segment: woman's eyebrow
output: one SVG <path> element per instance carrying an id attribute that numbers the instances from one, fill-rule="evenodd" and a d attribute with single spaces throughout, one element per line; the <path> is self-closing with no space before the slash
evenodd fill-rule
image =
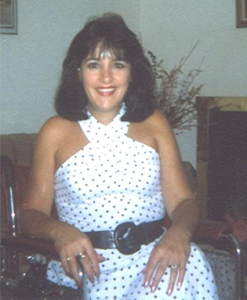
<path id="1" fill-rule="evenodd" d="M 99 61 L 105 58 L 97 57 L 89 57 L 84 60 L 85 62 L 93 60 L 95 61 Z M 126 62 L 124 59 L 120 58 L 112 58 L 112 61 L 117 62 L 115 61 L 122 62 Z"/>
<path id="2" fill-rule="evenodd" d="M 97 61 L 101 59 L 99 58 L 93 57 L 89 57 L 85 59 L 85 61 L 96 60 Z"/>

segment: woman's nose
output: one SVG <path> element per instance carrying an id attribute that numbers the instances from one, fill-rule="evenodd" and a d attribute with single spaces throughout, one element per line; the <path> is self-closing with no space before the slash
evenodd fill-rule
<path id="1" fill-rule="evenodd" d="M 104 67 L 103 69 L 102 67 L 101 74 L 101 80 L 103 83 L 107 83 L 111 82 L 112 78 L 112 72 L 110 68 L 111 67 Z"/>

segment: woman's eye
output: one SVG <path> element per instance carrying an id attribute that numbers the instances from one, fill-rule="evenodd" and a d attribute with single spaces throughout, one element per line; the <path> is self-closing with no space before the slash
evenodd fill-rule
<path id="1" fill-rule="evenodd" d="M 125 64 L 120 62 L 116 62 L 115 64 L 115 68 L 120 69 L 124 68 L 125 66 Z"/>
<path id="2" fill-rule="evenodd" d="M 99 68 L 98 67 L 98 63 L 96 62 L 91 62 L 87 64 L 87 67 L 91 69 Z"/>

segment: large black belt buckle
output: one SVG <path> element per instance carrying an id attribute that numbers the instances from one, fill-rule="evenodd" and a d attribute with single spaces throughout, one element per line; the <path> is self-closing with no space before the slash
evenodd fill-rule
<path id="1" fill-rule="evenodd" d="M 127 255 L 132 254 L 140 250 L 141 245 L 138 239 L 138 235 L 134 233 L 135 229 L 137 226 L 132 222 L 126 222 L 119 225 L 115 228 L 114 235 L 114 239 L 116 247 L 120 253 Z"/>

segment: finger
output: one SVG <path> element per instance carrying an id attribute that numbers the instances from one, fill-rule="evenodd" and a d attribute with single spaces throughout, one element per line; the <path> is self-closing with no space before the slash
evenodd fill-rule
<path id="1" fill-rule="evenodd" d="M 76 258 L 73 258 L 73 259 L 69 261 L 70 273 L 76 282 L 78 286 L 81 286 L 82 283 L 79 275 L 79 270 Z"/>
<path id="2" fill-rule="evenodd" d="M 99 262 L 101 262 L 105 260 L 101 255 L 98 255 L 94 249 L 90 247 L 84 253 L 80 253 L 79 256 L 80 261 L 83 267 L 84 271 L 87 275 L 89 280 L 93 283 L 95 277 L 99 278 L 100 273 Z"/>
<path id="3" fill-rule="evenodd" d="M 177 282 L 177 288 L 180 289 L 182 285 L 184 278 L 186 270 L 186 267 L 180 266 L 179 269 L 179 274 Z"/>
<path id="4" fill-rule="evenodd" d="M 165 264 L 160 264 L 158 268 L 156 269 L 155 276 L 154 275 L 153 280 L 151 286 L 151 292 L 155 292 L 159 284 L 161 279 L 164 274 L 166 269 L 167 269 L 167 265 Z"/>
<path id="5" fill-rule="evenodd" d="M 144 281 L 144 287 L 146 287 L 151 286 L 150 284 L 152 279 L 154 276 L 155 273 L 156 277 L 157 275 L 155 283 L 156 281 L 158 282 L 162 276 L 166 268 L 167 268 L 168 262 L 164 257 L 163 253 L 158 253 L 157 249 L 154 249 L 149 258 L 148 262 L 146 266 L 142 272 L 145 274 Z M 156 289 L 157 285 L 153 282 L 152 281 L 152 287 L 154 285 L 156 286 L 152 288 L 155 289 Z M 161 258 L 163 258 L 162 263 L 161 262 Z"/>
<path id="6" fill-rule="evenodd" d="M 176 268 L 171 268 L 170 271 L 170 277 L 168 286 L 167 291 L 167 295 L 171 296 L 170 295 L 172 294 L 174 287 L 178 274 L 179 271 L 178 270 L 180 269 Z"/>
<path id="7" fill-rule="evenodd" d="M 88 256 L 84 257 L 86 258 L 80 259 L 80 262 L 83 268 L 84 273 L 86 273 L 88 278 L 91 283 L 94 283 L 94 279 L 99 276 L 99 271 L 95 271 L 93 267 L 92 262 Z"/>
<path id="8" fill-rule="evenodd" d="M 83 256 L 79 254 L 76 258 L 77 265 L 78 269 L 78 273 L 80 280 L 80 285 L 78 286 L 82 286 L 83 282 L 84 274 L 85 273 L 83 265 L 81 260 L 83 257 Z"/>
<path id="9" fill-rule="evenodd" d="M 64 260 L 65 259 L 61 259 L 62 261 L 62 265 L 67 276 L 72 277 L 76 282 L 78 286 L 81 286 L 82 281 L 81 280 L 79 272 L 78 264 L 76 260 L 76 257 L 72 256 L 74 257 L 68 257 Z"/>
<path id="10" fill-rule="evenodd" d="M 70 263 L 73 258 L 74 257 L 69 257 L 68 255 L 68 257 L 63 255 L 62 257 L 61 255 L 61 260 L 63 268 L 65 272 L 68 276 L 72 276 L 70 268 Z"/>
<path id="11" fill-rule="evenodd" d="M 64 258 L 62 261 L 62 265 L 67 276 L 69 276 L 73 278 L 79 286 L 81 285 L 81 281 L 79 275 L 79 271 L 75 257 L 68 257 L 64 260 Z"/>
<path id="12" fill-rule="evenodd" d="M 106 260 L 105 259 L 102 255 L 100 255 L 93 249 L 94 250 L 89 249 L 88 252 L 88 257 L 95 277 L 96 276 L 98 278 L 100 274 L 99 262 L 100 263 L 101 263 Z M 82 262 L 82 264 L 84 260 L 83 258 Z"/>
<path id="13" fill-rule="evenodd" d="M 98 279 L 100 275 L 100 272 L 99 263 L 98 256 L 97 255 L 93 256 L 93 258 L 92 260 L 90 256 L 90 259 L 91 267 L 93 271 L 95 277 L 96 276 Z"/>
<path id="14" fill-rule="evenodd" d="M 98 262 L 101 263 L 105 261 L 105 258 L 101 255 L 97 254 Z"/>
<path id="15" fill-rule="evenodd" d="M 145 268 L 142 272 L 143 272 L 144 275 L 145 273 L 144 280 L 144 287 L 146 287 L 150 286 L 150 283 L 153 276 L 154 270 L 156 269 L 157 265 L 157 263 L 150 257 L 148 262 Z"/>

